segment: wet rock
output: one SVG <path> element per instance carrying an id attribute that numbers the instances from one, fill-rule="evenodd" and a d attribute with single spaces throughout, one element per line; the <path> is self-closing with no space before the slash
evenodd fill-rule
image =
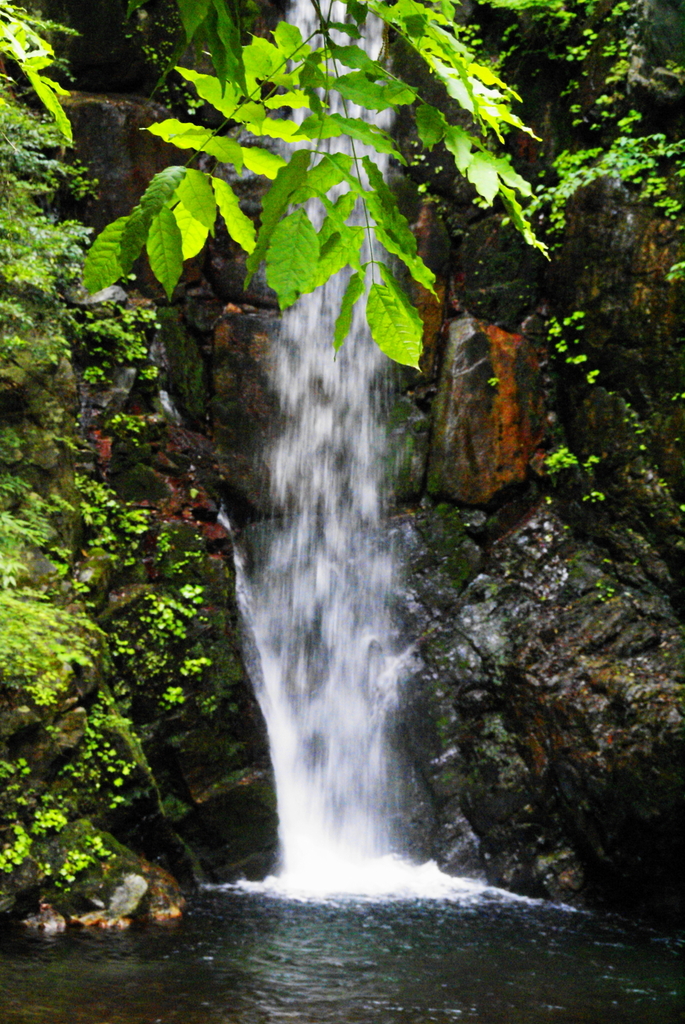
<path id="1" fill-rule="evenodd" d="M 76 707 L 56 721 L 54 728 L 56 731 L 54 736 L 55 742 L 60 751 L 64 753 L 77 747 L 83 738 L 87 725 L 87 713 L 84 707 Z"/>
<path id="2" fill-rule="evenodd" d="M 502 216 L 491 216 L 469 228 L 460 246 L 455 260 L 456 274 L 455 300 L 473 316 L 509 331 L 519 331 L 526 316 L 535 305 L 539 291 L 542 266 L 537 252 L 527 245 L 511 225 L 502 227 Z"/>
<path id="3" fill-rule="evenodd" d="M 683 646 L 679 626 L 668 599 L 633 559 L 577 538 L 553 507 L 543 504 L 493 546 L 482 571 L 451 604 L 439 604 L 414 563 L 411 611 L 422 636 L 417 650 L 424 662 L 416 684 L 435 724 L 435 751 L 428 774 L 438 822 L 434 847 L 445 865 L 451 863 L 452 834 L 457 806 L 480 839 L 480 853 L 489 881 L 529 894 L 569 900 L 610 896 L 625 907 L 649 907 L 665 915 L 678 913 L 678 864 L 683 853 L 683 802 L 678 765 L 682 756 L 682 711 L 678 696 L 683 680 Z M 427 749 L 425 735 L 416 741 L 416 757 Z"/>
<path id="4" fill-rule="evenodd" d="M 664 105 L 677 104 L 685 95 L 685 77 L 682 72 L 682 65 L 685 58 L 685 33 L 683 29 L 683 12 L 680 0 L 640 0 L 635 6 L 638 19 L 633 32 L 634 43 L 631 54 L 631 63 L 628 80 L 633 92 L 647 96 L 651 100 Z"/>
<path id="5" fill-rule="evenodd" d="M 213 398 L 211 404 L 212 428 L 223 483 L 236 497 L 258 509 L 266 509 L 268 500 L 268 479 L 265 461 L 265 446 L 275 427 L 275 400 L 268 378 L 270 353 L 278 328 L 278 319 L 268 314 L 225 314 L 216 326 L 213 337 L 212 382 Z"/>
<path id="6" fill-rule="evenodd" d="M 417 500 L 423 494 L 429 450 L 430 430 L 430 418 L 428 414 L 419 409 L 409 396 L 403 395 L 397 398 L 391 408 L 388 419 L 389 477 L 394 498 L 398 502 Z"/>
<path id="7" fill-rule="evenodd" d="M 42 932 L 46 934 L 56 934 L 66 930 L 67 923 L 64 917 L 49 904 L 41 903 L 39 913 L 28 916 L 22 923 L 29 929 Z"/>
<path id="8" fill-rule="evenodd" d="M 111 916 L 118 917 L 132 917 L 138 909 L 142 900 L 148 889 L 148 883 L 142 875 L 130 873 L 124 876 L 121 882 L 111 895 L 108 909 Z"/>
<path id="9" fill-rule="evenodd" d="M 97 830 L 86 819 L 71 824 L 57 837 L 45 843 L 45 851 L 64 881 L 57 888 L 45 882 L 47 897 L 44 901 L 70 925 L 118 929 L 128 927 L 133 920 L 165 920 L 181 915 L 185 901 L 175 880 L 160 868 L 150 864 L 117 841 L 111 834 Z"/>
<path id="10" fill-rule="evenodd" d="M 433 430 L 428 472 L 428 493 L 467 504 L 485 504 L 506 487 L 523 482 L 527 478 L 529 459 L 544 435 L 542 399 L 539 387 L 537 358 L 531 344 L 520 335 L 508 334 L 496 327 L 466 317 L 452 322 L 433 411 Z"/>
<path id="11" fill-rule="evenodd" d="M 96 610 L 101 611 L 106 602 L 114 570 L 114 557 L 102 548 L 92 548 L 87 558 L 80 563 L 77 577 L 79 582 L 87 586 L 89 591 L 89 598 L 93 603 Z"/>
<path id="12" fill-rule="evenodd" d="M 591 337 L 594 363 L 601 371 L 601 385 L 620 394 L 630 380 L 632 387 L 642 387 L 646 395 L 654 394 L 661 373 L 669 373 L 679 380 L 679 366 L 672 345 L 681 313 L 682 293 L 665 279 L 668 270 L 679 258 L 681 249 L 676 222 L 658 215 L 648 204 L 642 203 L 618 178 L 599 178 L 572 194 L 566 208 L 566 230 L 563 243 L 550 269 L 551 285 L 556 307 L 584 311 L 585 332 Z"/>
<path id="13" fill-rule="evenodd" d="M 227 237 L 223 238 L 221 232 L 217 232 L 217 240 L 209 247 L 209 263 L 207 269 L 208 279 L 217 296 L 225 302 L 249 304 L 261 309 L 279 310 L 278 298 L 274 290 L 267 284 L 265 270 L 263 265 L 257 270 L 247 286 L 245 284 L 247 269 L 245 263 L 248 255 Z"/>
<path id="14" fill-rule="evenodd" d="M 142 463 L 137 463 L 129 469 L 114 474 L 112 478 L 112 484 L 117 494 L 123 501 L 137 503 L 149 503 L 162 502 L 171 496 L 171 489 L 164 477 L 149 466 Z"/>
<path id="15" fill-rule="evenodd" d="M 200 424 L 205 421 L 207 413 L 207 391 L 206 370 L 195 339 L 188 333 L 178 309 L 162 309 L 156 314 L 161 327 L 156 341 L 164 347 L 172 391 L 180 406 L 190 420 Z"/>

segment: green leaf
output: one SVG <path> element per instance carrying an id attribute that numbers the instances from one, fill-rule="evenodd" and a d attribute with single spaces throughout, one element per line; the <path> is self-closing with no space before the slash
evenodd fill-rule
<path id="1" fill-rule="evenodd" d="M 381 350 L 392 359 L 402 364 L 418 368 L 418 361 L 421 351 L 421 331 L 402 303 L 399 302 L 391 290 L 385 286 L 373 283 L 369 291 L 366 314 L 372 337 Z"/>
<path id="2" fill-rule="evenodd" d="M 427 15 L 421 14 L 416 14 L 404 17 L 403 22 L 408 34 L 412 40 L 420 41 L 424 36 L 428 23 Z"/>
<path id="3" fill-rule="evenodd" d="M 176 119 L 167 119 L 149 126 L 145 129 L 180 149 L 193 149 L 207 153 L 221 162 L 234 164 L 239 174 L 243 166 L 242 148 L 232 139 L 215 135 L 213 131 L 191 123 L 181 122 Z"/>
<path id="4" fill-rule="evenodd" d="M 381 65 L 371 59 L 365 51 L 359 47 L 354 45 L 344 46 L 332 44 L 330 48 L 331 55 L 337 60 L 348 67 L 370 72 L 378 77 L 385 77 L 386 72 Z"/>
<path id="5" fill-rule="evenodd" d="M 353 38 L 357 39 L 361 39 L 361 34 L 355 26 L 348 23 L 330 21 L 327 25 L 328 30 L 335 30 L 343 32 Z"/>
<path id="6" fill-rule="evenodd" d="M 294 89 L 267 98 L 262 101 L 265 107 L 272 109 L 280 109 L 286 107 L 294 109 L 309 108 L 311 104 L 311 99 L 309 94 L 302 89 Z"/>
<path id="7" fill-rule="evenodd" d="M 530 224 L 526 219 L 522 208 L 518 202 L 514 191 L 502 184 L 500 187 L 500 193 L 503 202 L 515 227 L 520 231 L 527 243 L 538 249 L 549 259 L 547 246 L 536 238 Z"/>
<path id="8" fill-rule="evenodd" d="M 475 110 L 475 104 L 472 86 L 468 79 L 464 80 L 460 75 L 437 58 L 433 58 L 431 63 L 438 76 L 442 80 L 449 95 L 456 100 L 462 108 L 473 114 Z"/>
<path id="9" fill-rule="evenodd" d="M 211 181 L 215 192 L 216 200 L 230 236 L 248 253 L 252 253 L 255 247 L 255 239 L 256 233 L 254 224 L 240 209 L 237 198 L 229 185 L 220 178 L 212 177 Z"/>
<path id="10" fill-rule="evenodd" d="M 365 198 L 368 208 L 376 223 L 375 232 L 380 242 L 390 252 L 398 256 L 405 264 L 415 280 L 434 294 L 435 275 L 424 263 L 417 253 L 416 239 L 412 232 L 406 219 L 399 209 L 395 197 L 385 182 L 380 171 L 368 157 L 364 155 L 363 164 L 375 193 L 366 193 Z"/>
<path id="11" fill-rule="evenodd" d="M 385 282 L 384 286 L 377 283 L 371 285 L 367 302 L 366 316 L 373 339 L 383 352 L 396 362 L 418 368 L 422 347 L 423 325 L 417 312 L 410 304 L 388 270 L 381 265 L 381 272 Z"/>
<path id="12" fill-rule="evenodd" d="M 128 217 L 121 217 L 108 225 L 95 239 L 85 259 L 83 283 L 86 289 L 93 294 L 115 283 L 124 273 L 119 258 L 119 250 L 121 239 Z"/>
<path id="13" fill-rule="evenodd" d="M 253 147 L 241 147 L 243 161 L 247 168 L 257 174 L 263 175 L 271 179 L 275 179 L 280 169 L 286 166 L 286 161 L 278 155 L 260 147 L 255 146 Z"/>
<path id="14" fill-rule="evenodd" d="M 493 163 L 497 170 L 502 181 L 511 188 L 517 189 L 525 196 L 531 196 L 532 192 L 530 183 L 515 171 L 511 164 L 508 156 L 493 159 Z"/>
<path id="15" fill-rule="evenodd" d="M 327 225 L 330 224 L 330 235 L 335 230 L 341 233 L 346 226 L 345 222 L 350 215 L 356 204 L 358 195 L 361 193 L 361 189 L 345 193 L 334 203 L 323 196 L 322 201 L 327 211 L 328 215 L 322 227 L 322 234 Z"/>
<path id="16" fill-rule="evenodd" d="M 347 0 L 347 4 L 346 4 L 348 13 L 360 28 L 365 24 L 368 12 L 366 4 L 359 2 L 359 0 Z"/>
<path id="17" fill-rule="evenodd" d="M 129 0 L 127 10 L 126 17 L 128 18 L 139 8 L 145 4 L 148 0 Z"/>
<path id="18" fill-rule="evenodd" d="M 383 110 L 400 105 L 412 103 L 416 97 L 416 91 L 410 87 L 394 81 L 374 82 L 362 71 L 356 71 L 333 79 L 333 87 L 344 97 L 352 102 L 371 110 Z"/>
<path id="19" fill-rule="evenodd" d="M 356 272 L 351 276 L 342 299 L 340 311 L 335 325 L 334 336 L 334 349 L 338 352 L 349 332 L 351 325 L 354 305 L 364 292 L 364 275 L 360 272 Z"/>
<path id="20" fill-rule="evenodd" d="M 497 168 L 491 155 L 483 152 L 475 152 L 466 172 L 468 180 L 472 182 L 480 195 L 490 204 L 498 193 L 500 185 Z"/>
<path id="21" fill-rule="evenodd" d="M 232 83 L 228 82 L 223 86 L 217 77 L 200 73 L 188 68 L 178 66 L 174 69 L 186 80 L 193 84 L 200 98 L 205 100 L 226 117 L 233 117 L 237 105 L 239 101 L 239 96 Z"/>
<path id="22" fill-rule="evenodd" d="M 301 32 L 298 27 L 285 21 L 280 21 L 273 33 L 273 37 L 278 48 L 286 58 L 292 58 L 296 55 L 301 59 L 305 57 L 310 51 L 310 47 L 303 43 Z"/>
<path id="23" fill-rule="evenodd" d="M 152 215 L 146 216 L 139 205 L 132 212 L 126 220 L 120 241 L 119 252 L 119 261 L 124 275 L 129 274 L 135 261 L 139 255 L 147 237 Z"/>
<path id="24" fill-rule="evenodd" d="M 249 79 L 268 81 L 276 70 L 280 68 L 283 62 L 283 56 L 279 49 L 267 40 L 256 36 L 249 45 L 243 48 L 243 56 L 246 74 Z M 248 93 L 252 93 L 253 89 L 248 86 Z"/>
<path id="25" fill-rule="evenodd" d="M 266 116 L 261 118 L 259 122 L 253 122 L 247 119 L 245 121 L 246 128 L 255 136 L 264 136 L 283 140 L 289 142 L 299 131 L 300 126 L 296 122 L 283 118 L 274 118 Z"/>
<path id="26" fill-rule="evenodd" d="M 154 215 L 151 221 L 146 246 L 151 268 L 156 278 L 163 286 L 169 301 L 171 301 L 174 289 L 181 275 L 183 261 L 181 232 L 172 211 L 165 206 Z"/>
<path id="27" fill-rule="evenodd" d="M 192 40 L 196 31 L 205 19 L 209 11 L 211 0 L 176 0 L 186 34 L 186 39 L 189 44 Z"/>
<path id="28" fill-rule="evenodd" d="M 178 165 L 172 165 L 157 173 L 152 179 L 142 196 L 139 205 L 142 210 L 153 215 L 161 209 L 177 188 L 186 174 L 186 167 Z"/>
<path id="29" fill-rule="evenodd" d="M 319 239 L 304 210 L 300 209 L 280 221 L 273 231 L 266 255 L 266 278 L 269 285 L 277 292 L 281 310 L 285 309 L 292 305 L 303 292 L 309 291 L 319 259 Z"/>
<path id="30" fill-rule="evenodd" d="M 302 63 L 299 71 L 300 83 L 303 88 L 310 87 L 327 89 L 329 82 L 328 77 L 323 71 L 320 65 L 320 53 L 317 51 L 309 54 Z"/>
<path id="31" fill-rule="evenodd" d="M 457 126 L 448 125 L 445 135 L 445 144 L 447 149 L 453 154 L 457 168 L 461 174 L 465 173 L 473 157 L 472 150 L 473 141 L 467 132 Z"/>
<path id="32" fill-rule="evenodd" d="M 237 83 L 244 94 L 248 94 L 239 28 L 236 24 L 224 0 L 212 0 L 204 24 L 212 60 L 220 83 L 224 89 L 231 83 Z"/>
<path id="33" fill-rule="evenodd" d="M 391 154 L 402 163 L 406 165 L 406 161 L 396 148 L 390 136 L 384 131 L 358 118 L 350 118 L 337 114 L 312 115 L 304 121 L 300 129 L 300 135 L 306 138 L 313 139 L 334 137 L 345 135 L 363 142 L 380 152 Z"/>
<path id="34" fill-rule="evenodd" d="M 182 259 L 186 260 L 192 258 L 202 250 L 209 233 L 208 227 L 195 219 L 183 203 L 179 202 L 172 211 L 181 234 L 182 246 Z"/>
<path id="35" fill-rule="evenodd" d="M 208 174 L 192 169 L 186 169 L 186 173 L 176 190 L 176 195 L 194 218 L 210 230 L 213 228 L 216 217 L 216 202 Z"/>
<path id="36" fill-rule="evenodd" d="M 448 125 L 442 112 L 427 103 L 423 103 L 416 108 L 416 123 L 419 137 L 424 146 L 430 149 L 444 137 Z"/>
<path id="37" fill-rule="evenodd" d="M 310 170 L 305 184 L 294 192 L 291 201 L 295 203 L 302 203 L 313 197 L 326 195 L 330 189 L 339 184 L 345 179 L 345 171 L 349 172 L 353 162 L 352 157 L 345 154 L 339 154 L 344 160 L 335 162 L 324 158 Z"/>
<path id="38" fill-rule="evenodd" d="M 185 175 L 186 167 L 173 165 L 156 174 L 142 196 L 139 204 L 127 219 L 121 238 L 119 254 L 119 259 L 124 275 L 129 273 L 145 242 L 152 219 L 171 197 Z"/>
<path id="39" fill-rule="evenodd" d="M 343 232 L 335 231 L 323 240 L 319 234 L 320 245 L 319 262 L 313 277 L 312 288 L 320 286 L 346 266 L 360 267 L 360 253 L 365 237 L 365 229 L 360 226 L 346 226 Z"/>
<path id="40" fill-rule="evenodd" d="M 245 284 L 248 284 L 265 255 L 275 228 L 287 208 L 292 194 L 303 182 L 306 178 L 311 156 L 309 150 L 298 150 L 292 156 L 290 162 L 280 168 L 273 184 L 264 198 L 260 228 L 255 248 L 248 258 L 246 265 L 248 273 Z"/>
<path id="41" fill-rule="evenodd" d="M 69 94 L 56 83 L 30 69 L 24 65 L 23 69 L 38 96 L 46 108 L 52 115 L 59 130 L 69 143 L 73 143 L 73 137 L 71 125 L 57 97 L 58 92 L 61 96 Z"/>

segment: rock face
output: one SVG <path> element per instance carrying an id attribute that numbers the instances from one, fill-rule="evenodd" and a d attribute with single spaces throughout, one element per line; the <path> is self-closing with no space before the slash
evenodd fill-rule
<path id="1" fill-rule="evenodd" d="M 446 176 L 444 155 L 437 147 L 408 171 L 420 190 L 430 181 L 453 239 L 448 303 L 459 315 L 442 333 L 421 378 L 412 381 L 394 407 L 390 434 L 401 453 L 395 533 L 407 564 L 407 591 L 398 611 L 423 663 L 408 684 L 403 740 L 419 796 L 413 825 L 447 870 L 481 872 L 498 885 L 566 901 L 609 899 L 623 906 L 672 917 L 683 911 L 680 875 L 685 818 L 681 795 L 683 528 L 683 370 L 680 334 L 685 290 L 677 270 L 683 214 L 672 164 L 653 165 L 654 186 L 676 203 L 650 201 L 618 158 L 612 172 L 572 188 L 570 172 L 559 172 L 568 196 L 548 270 L 526 253 L 498 213 L 477 216 L 469 189 Z M 677 146 L 682 136 L 681 32 L 671 31 L 679 3 L 635 3 L 622 22 L 609 5 L 597 8 L 590 30 L 597 37 L 584 53 L 574 124 L 564 111 L 562 65 L 574 40 L 542 33 L 535 14 L 519 15 L 519 74 L 534 60 L 538 84 L 529 91 L 527 121 L 537 126 L 547 153 L 582 150 L 593 138 L 598 152 L 632 146 L 610 116 L 602 125 L 601 104 L 629 102 L 606 82 L 618 70 L 609 45 L 625 32 L 627 90 L 646 123 Z M 552 173 L 535 144 L 521 139 L 511 146 L 525 175 Z M 408 114 L 401 114 L 396 133 L 407 158 L 415 157 L 416 139 Z M 551 57 L 545 73 L 536 65 L 545 50 Z"/>
<path id="2" fill-rule="evenodd" d="M 577 894 L 617 893 L 634 906 L 676 913 L 678 864 L 683 856 L 682 715 L 680 700 L 685 655 L 679 623 L 670 604 L 654 582 L 654 563 L 639 546 L 623 550 L 577 540 L 559 515 L 567 511 L 542 501 L 514 530 L 492 545 L 485 562 L 473 556 L 474 543 L 452 523 L 452 555 L 440 558 L 431 529 L 421 538 L 422 524 L 406 524 L 412 607 L 421 609 L 423 671 L 416 676 L 417 698 L 436 724 L 428 781 L 435 800 L 435 841 L 442 863 L 451 870 L 463 870 L 464 829 L 454 830 L 461 811 L 478 836 L 487 877 L 492 883 L 524 893 L 573 901 Z M 432 554 L 439 556 L 427 579 L 423 567 Z M 426 750 L 415 749 L 425 769 Z"/>
<path id="3" fill-rule="evenodd" d="M 213 398 L 211 404 L 213 436 L 223 482 L 239 504 L 262 512 L 268 510 L 269 481 L 265 458 L 266 442 L 274 433 L 278 420 L 278 412 L 268 377 L 270 351 L 278 329 L 278 318 L 268 311 L 242 312 L 236 306 L 236 311 L 224 314 L 215 326 L 213 334 L 212 375 Z"/>
<path id="4" fill-rule="evenodd" d="M 522 483 L 528 475 L 528 463 L 544 434 L 537 357 L 531 345 L 523 336 L 509 334 L 494 326 L 465 317 L 451 324 L 436 396 L 433 406 L 432 440 L 428 470 L 428 493 L 438 498 L 446 497 L 465 504 L 483 505 L 508 486 Z"/>
<path id="5" fill-rule="evenodd" d="M 414 295 L 426 324 L 422 373 L 396 373 L 389 430 L 398 508 L 390 526 L 408 569 L 396 603 L 401 632 L 417 651 L 407 687 L 407 715 L 394 738 L 411 778 L 415 808 L 406 824 L 416 855 L 435 856 L 448 871 L 485 874 L 491 882 L 528 894 L 579 903 L 603 900 L 672 917 L 677 911 L 683 850 L 682 755 L 682 587 L 685 562 L 683 441 L 685 381 L 679 333 L 685 299 L 673 266 L 680 258 L 679 178 L 664 158 L 659 206 L 619 169 L 571 190 L 549 269 L 523 244 L 499 210 L 484 212 L 471 185 L 451 173 L 439 145 L 420 162 L 411 111 L 403 108 L 395 132 L 411 167 L 396 188 L 423 255 L 439 276 L 438 299 Z M 79 556 L 63 585 L 38 549 L 26 559 L 26 579 L 88 615 L 106 634 L 110 656 L 64 670 L 54 702 L 36 700 L 35 679 L 4 689 L 0 698 L 0 910 L 50 933 L 70 923 L 108 927 L 180 914 L 182 898 L 167 869 L 183 882 L 262 877 L 276 862 L 277 816 L 265 728 L 242 661 L 230 536 L 219 513 L 222 505 L 238 528 L 269 512 L 263 446 L 278 423 L 267 371 L 278 324 L 273 293 L 258 273 L 246 292 L 244 259 L 220 226 L 206 254 L 191 261 L 173 303 L 155 309 L 160 295 L 141 268 L 137 291 L 112 295 L 119 313 L 93 306 L 77 356 L 82 436 L 78 467 L 70 437 L 78 394 L 72 367 L 14 361 L 0 370 L 0 414 L 14 431 L 0 458 L 39 494 L 74 501 L 74 469 L 85 477 L 82 519 L 64 508 L 55 520 L 60 543 Z M 509 145 L 523 174 L 554 178 L 548 154 L 614 143 L 615 129 L 599 117 L 615 92 L 618 118 L 638 106 L 650 132 L 682 137 L 682 38 L 672 30 L 682 5 L 673 0 L 637 0 L 607 26 L 611 5 L 597 5 L 597 40 L 563 56 L 579 39 L 552 34 L 536 49 L 534 11 L 521 14 L 521 74 L 535 62 L 528 108 L 543 145 L 511 135 Z M 132 96 L 86 94 L 67 100 L 79 157 L 101 181 L 101 198 L 85 203 L 86 220 L 97 228 L 131 208 L 154 173 L 179 155 L 139 128 L 167 112 Z M 54 2 L 46 13 L 69 16 L 90 34 L 73 52 L 81 88 L 139 88 L 148 75 L 138 47 L 123 35 L 119 3 L 108 42 L 101 34 L 106 5 Z M 254 174 L 233 181 L 244 212 L 257 218 L 267 182 Z M 562 107 L 571 59 L 578 62 L 577 112 Z M 500 39 L 506 11 L 483 26 Z M 609 57 L 612 44 L 622 50 L 620 68 Z M 465 3 L 461 24 L 479 13 Z M 158 4 L 154 24 L 173 4 Z"/>

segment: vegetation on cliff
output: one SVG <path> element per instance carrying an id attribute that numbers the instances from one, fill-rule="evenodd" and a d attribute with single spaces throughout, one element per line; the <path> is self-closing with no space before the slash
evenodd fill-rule
<path id="1" fill-rule="evenodd" d="M 409 554 L 412 595 L 425 662 L 426 713 L 416 732 L 437 729 L 422 763 L 437 855 L 454 871 L 464 867 L 454 835 L 471 830 L 471 865 L 501 884 L 569 900 L 637 885 L 667 909 L 678 856 L 678 700 L 682 653 L 674 607 L 682 599 L 683 503 L 682 223 L 682 67 L 646 29 L 635 4 L 494 2 L 456 11 L 458 33 L 486 69 L 519 87 L 525 119 L 542 139 L 514 130 L 505 140 L 517 174 L 537 182 L 531 202 L 536 230 L 552 250 L 550 266 L 521 240 L 499 200 L 486 209 L 477 173 L 458 175 L 446 124 L 473 134 L 468 115 L 411 60 L 406 45 L 388 33 L 388 68 L 403 62 L 404 86 L 429 102 L 400 103 L 390 144 L 405 162 L 390 199 L 379 182 L 375 191 L 391 234 L 417 233 L 409 269 L 426 255 L 437 295 L 416 288 L 425 323 L 423 373 L 402 376 L 392 434 L 404 459 L 399 499 L 410 503 L 402 528 L 421 534 Z M 173 885 L 149 870 L 148 857 L 183 878 L 263 875 L 273 862 L 276 825 L 264 732 L 241 662 L 229 537 L 217 518 L 223 500 L 240 524 L 263 514 L 264 481 L 251 451 L 273 412 L 264 373 L 278 300 L 269 290 L 278 261 L 267 258 L 268 280 L 242 284 L 240 244 L 258 245 L 259 201 L 281 174 L 274 154 L 241 147 L 277 178 L 178 168 L 157 180 L 170 186 L 125 223 L 180 220 L 209 251 L 185 262 L 181 287 L 165 298 L 145 269 L 92 304 L 77 286 L 88 231 L 58 215 L 99 190 L 80 169 L 59 160 L 64 139 L 50 120 L 30 113 L 6 91 L 0 109 L 0 569 L 0 910 L 25 918 L 42 895 L 74 921 L 108 905 L 123 874 L 142 877 L 132 916 L 161 915 L 158 887 L 177 908 Z M 246 142 L 242 129 L 270 125 L 274 108 L 263 102 L 263 121 L 189 129 L 186 140 L 213 159 Z M 288 213 L 316 183 L 321 163 L 267 207 L 267 234 L 278 243 L 278 216 L 306 235 L 302 212 Z M 328 234 L 316 243 L 335 270 L 354 234 L 342 205 L 328 210 Z M 186 70 L 184 104 L 201 105 L 193 81 L 222 107 L 215 78 Z M 396 87 L 390 71 L 347 73 L 371 95 Z M 160 145 L 185 125 L 180 105 L 146 135 Z M 322 54 L 299 66 L 301 91 L 312 106 Z M 274 43 L 251 42 L 247 62 L 280 54 L 289 38 L 282 28 Z M 303 289 L 286 280 L 281 306 Z"/>

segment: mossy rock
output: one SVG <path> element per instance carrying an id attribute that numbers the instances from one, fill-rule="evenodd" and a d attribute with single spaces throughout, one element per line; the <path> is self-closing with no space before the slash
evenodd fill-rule
<path id="1" fill-rule="evenodd" d="M 164 479 L 150 467 L 140 463 L 114 477 L 112 481 L 113 486 L 119 498 L 126 502 L 147 502 L 152 503 L 166 501 L 171 495 L 171 489 Z"/>
<path id="2" fill-rule="evenodd" d="M 138 918 L 179 916 L 184 902 L 177 884 L 169 875 L 148 863 L 108 833 L 97 829 L 85 818 L 64 827 L 63 831 L 43 844 L 41 855 L 51 867 L 50 879 L 42 884 L 41 901 L 49 904 L 70 923 L 103 927 L 120 927 L 129 920 Z M 177 912 L 172 911 L 175 903 Z"/>

